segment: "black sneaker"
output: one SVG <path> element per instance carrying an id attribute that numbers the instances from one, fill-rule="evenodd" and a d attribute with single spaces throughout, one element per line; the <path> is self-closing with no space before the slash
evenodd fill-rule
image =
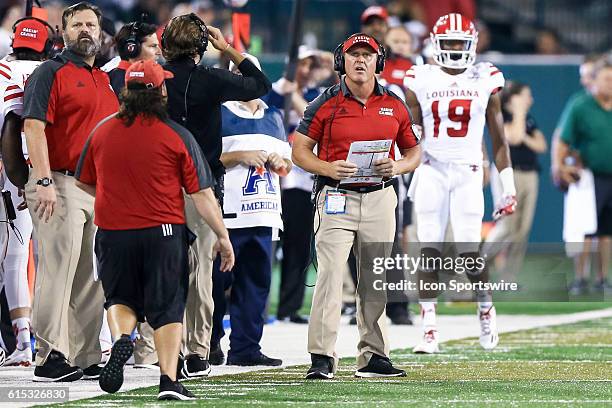
<path id="1" fill-rule="evenodd" d="M 406 376 L 406 371 L 394 368 L 390 361 L 388 357 L 382 357 L 376 354 L 373 354 L 367 366 L 356 371 L 355 373 L 355 377 L 367 378 L 388 377 L 402 377 Z"/>
<path id="2" fill-rule="evenodd" d="M 183 370 L 185 362 L 185 360 L 184 356 L 182 352 L 179 352 L 178 360 L 177 362 L 176 379 L 179 380 L 184 379 Z"/>
<path id="3" fill-rule="evenodd" d="M 56 351 L 52 351 L 44 364 L 39 366 L 37 365 L 34 371 L 33 381 L 38 382 L 70 382 L 78 380 L 83 377 L 83 372 L 79 367 L 71 366 L 67 363 L 66 358 L 60 353 Z"/>
<path id="4" fill-rule="evenodd" d="M 395 325 L 413 325 L 413 323 L 408 313 L 401 313 L 390 317 L 390 319 L 392 324 Z"/>
<path id="5" fill-rule="evenodd" d="M 161 375 L 160 378 L 159 392 L 158 396 L 158 400 L 193 400 L 197 398 L 178 381 L 173 381 L 166 375 Z"/>
<path id="6" fill-rule="evenodd" d="M 249 359 L 240 360 L 238 359 L 234 359 L 230 356 L 228 356 L 227 365 L 244 366 L 278 366 L 282 365 L 282 360 L 269 357 L 260 352 L 257 353 L 259 354 Z"/>
<path id="7" fill-rule="evenodd" d="M 196 354 L 193 354 L 186 357 L 183 366 L 182 371 L 182 375 L 186 378 L 196 378 L 205 377 L 209 375 L 211 371 L 211 367 L 209 361 L 200 356 Z"/>
<path id="8" fill-rule="evenodd" d="M 292 314 L 292 315 L 281 317 L 280 315 L 278 318 L 279 321 L 292 323 L 299 324 L 308 324 L 308 319 L 298 314 Z"/>
<path id="9" fill-rule="evenodd" d="M 577 279 L 570 285 L 569 290 L 569 294 L 575 296 L 576 296 L 588 293 L 588 283 L 586 279 Z"/>
<path id="10" fill-rule="evenodd" d="M 83 375 L 82 379 L 85 380 L 96 380 L 99 378 L 101 370 L 102 370 L 103 366 L 102 364 L 94 364 L 82 370 L 84 375 Z"/>
<path id="11" fill-rule="evenodd" d="M 311 354 L 311 358 L 312 364 L 306 375 L 305 379 L 331 379 L 334 377 L 333 368 L 333 359 L 332 357 L 316 354 Z"/>
<path id="12" fill-rule="evenodd" d="M 291 323 L 300 324 L 308 324 L 308 319 L 298 314 L 294 314 L 294 315 L 289 316 L 289 320 Z"/>
<path id="13" fill-rule="evenodd" d="M 605 279 L 599 279 L 593 286 L 593 290 L 596 292 L 603 292 L 608 291 L 612 289 L 612 287 L 609 282 Z"/>
<path id="14" fill-rule="evenodd" d="M 208 360 L 211 365 L 223 365 L 225 361 L 225 356 L 222 349 L 221 349 L 220 345 L 216 345 L 218 346 L 211 346 L 211 349 L 209 353 L 209 360 Z"/>
<path id="15" fill-rule="evenodd" d="M 341 310 L 341 314 L 344 315 L 351 316 L 355 314 L 356 312 L 356 303 L 343 303 Z"/>
<path id="16" fill-rule="evenodd" d="M 124 365 L 133 353 L 134 345 L 129 335 L 123 334 L 113 345 L 111 351 L 111 356 L 106 364 L 100 372 L 99 381 L 100 388 L 107 393 L 115 393 L 121 388 L 124 379 L 123 374 Z"/>

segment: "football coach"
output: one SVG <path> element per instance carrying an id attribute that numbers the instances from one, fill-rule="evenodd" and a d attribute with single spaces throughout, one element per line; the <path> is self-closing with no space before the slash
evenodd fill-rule
<path id="1" fill-rule="evenodd" d="M 189 280 L 188 252 L 189 242 L 185 219 L 183 190 L 190 195 L 200 215 L 217 236 L 214 251 L 221 253 L 221 271 L 227 271 L 233 266 L 234 258 L 231 242 L 211 187 L 214 182 L 210 169 L 196 141 L 186 129 L 168 119 L 164 80 L 173 76 L 154 61 L 135 62 L 126 72 L 125 87 L 119 112 L 101 121 L 90 136 L 80 157 L 76 172 L 77 186 L 95 197 L 95 223 L 98 227 L 95 243 L 95 251 L 99 264 L 99 274 L 104 291 L 110 329 L 115 339 L 110 358 L 100 374 L 100 387 L 107 392 L 116 392 L 123 384 L 123 366 L 134 350 L 130 335 L 137 322 L 147 320 L 153 329 L 161 373 L 158 399 L 192 399 L 193 395 L 176 380 L 176 367 L 181 341 L 183 320 Z"/>
<path id="2" fill-rule="evenodd" d="M 93 379 L 99 375 L 101 355 L 99 337 L 103 314 L 103 294 L 101 285 L 93 280 L 93 244 L 95 229 L 93 218 L 94 203 L 92 197 L 75 187 L 74 174 L 80 154 L 89 134 L 99 121 L 117 111 L 118 104 L 106 74 L 92 65 L 100 48 L 101 36 L 100 23 L 102 16 L 98 7 L 82 2 L 66 8 L 62 16 L 63 37 L 66 47 L 59 55 L 41 64 L 26 81 L 24 100 L 24 131 L 32 167 L 25 188 L 28 204 L 38 242 L 39 255 L 33 301 L 33 325 L 36 335 L 36 365 L 33 381 L 58 382 L 76 381 L 82 377 Z"/>
<path id="3" fill-rule="evenodd" d="M 411 171 L 419 165 L 420 151 L 417 138 L 412 130 L 409 110 L 399 97 L 384 88 L 377 82 L 375 74 L 383 70 L 385 53 L 383 46 L 372 37 L 360 33 L 351 36 L 335 49 L 335 69 L 342 76 L 339 84 L 331 87 L 309 104 L 295 135 L 292 156 L 294 163 L 309 172 L 318 175 L 314 224 L 318 271 L 309 324 L 308 348 L 313 363 L 305 378 L 331 379 L 338 366 L 335 347 L 341 315 L 343 270 L 352 248 L 357 259 L 359 281 L 367 280 L 372 271 L 361 268 L 368 262 L 363 257 L 363 243 L 390 243 L 394 242 L 396 196 L 392 184 L 392 177 Z M 388 358 L 389 346 L 385 331 L 385 316 L 386 296 L 383 292 L 375 299 L 366 299 L 358 282 L 357 295 L 357 323 L 360 335 L 356 377 L 380 377 L 405 376 L 405 371 L 394 368 Z M 374 162 L 373 171 L 382 177 L 382 181 L 375 184 L 340 184 L 341 180 L 356 174 L 357 165 L 346 161 L 351 143 L 357 141 L 373 141 L 382 139 L 392 141 L 389 157 Z M 399 147 L 402 157 L 394 161 L 394 145 Z M 379 256 L 390 256 L 390 248 Z M 312 152 L 318 144 L 318 155 Z"/>
<path id="4" fill-rule="evenodd" d="M 222 149 L 221 126 L 221 103 L 228 101 L 249 101 L 265 95 L 271 88 L 271 82 L 254 64 L 239 53 L 225 41 L 219 29 L 205 24 L 196 14 L 192 13 L 175 17 L 167 24 L 162 37 L 162 52 L 167 61 L 163 68 L 174 74 L 174 78 L 167 81 L 168 95 L 168 109 L 170 118 L 187 128 L 193 135 L 204 153 L 216 181 L 215 194 L 222 204 L 223 198 L 223 178 L 226 170 L 220 160 Z M 198 236 L 193 246 L 197 255 L 196 265 L 190 276 L 189 295 L 186 308 L 186 336 L 185 349 L 186 358 L 182 374 L 189 378 L 203 377 L 210 372 L 209 355 L 213 309 L 212 286 L 212 246 L 214 242 L 214 233 L 196 212 L 191 198 L 185 197 L 187 226 Z M 212 68 L 199 64 L 209 42 L 238 67 L 242 75 L 236 75 L 224 69 Z"/>

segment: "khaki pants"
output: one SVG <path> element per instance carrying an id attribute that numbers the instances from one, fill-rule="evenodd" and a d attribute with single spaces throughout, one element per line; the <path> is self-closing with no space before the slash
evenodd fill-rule
<path id="1" fill-rule="evenodd" d="M 154 343 L 154 331 L 150 325 L 146 322 L 136 324 L 139 335 L 134 345 L 134 360 L 135 364 L 155 364 L 158 360 L 158 359 Z"/>
<path id="2" fill-rule="evenodd" d="M 358 266 L 357 309 L 357 323 L 360 336 L 358 347 L 357 368 L 364 368 L 373 354 L 388 356 L 389 345 L 386 335 L 386 318 L 385 314 L 386 296 L 382 291 L 373 296 L 364 294 L 372 291 L 371 284 L 373 275 L 370 263 L 364 259 L 363 243 L 385 243 L 384 249 L 375 256 L 390 256 L 395 232 L 395 208 L 397 204 L 397 197 L 392 187 L 366 194 L 347 191 L 346 214 L 326 214 L 324 207 L 325 194 L 330 188 L 326 186 L 319 195 L 314 220 L 314 226 L 316 233 L 315 241 L 317 253 L 318 271 L 311 312 L 308 337 L 308 349 L 310 353 L 334 357 L 334 372 L 337 368 L 338 357 L 335 352 L 335 346 L 341 314 L 343 280 L 350 249 L 354 249 Z M 370 265 L 370 269 L 364 269 L 364 265 Z"/>
<path id="3" fill-rule="evenodd" d="M 198 213 L 191 197 L 185 195 L 185 212 L 187 227 L 198 236 L 192 247 L 190 256 L 194 257 L 189 277 L 189 286 L 185 314 L 185 321 L 186 335 L 182 342 L 185 355 L 197 354 L 204 358 L 208 359 L 211 335 L 213 309 L 214 305 L 212 295 L 212 269 L 213 261 L 212 254 L 216 236 L 213 231 Z"/>
<path id="4" fill-rule="evenodd" d="M 511 215 L 504 217 L 495 224 L 495 226 L 488 236 L 484 248 L 488 257 L 495 256 L 503 247 L 508 247 L 508 252 L 507 256 L 509 269 L 505 271 L 509 274 L 503 278 L 515 277 L 520 270 L 526 250 L 537 202 L 539 183 L 539 175 L 537 171 L 523 171 L 514 169 L 514 178 L 517 194 L 517 206 L 515 212 Z"/>
<path id="5" fill-rule="evenodd" d="M 36 336 L 37 348 L 36 365 L 44 364 L 51 351 L 55 350 L 63 354 L 73 364 L 83 368 L 99 363 L 101 359 L 99 336 L 103 319 L 103 308 L 104 298 L 101 283 L 93 281 L 93 245 L 96 228 L 93 222 L 94 198 L 75 186 L 75 178 L 53 171 L 52 175 L 57 195 L 57 201 L 53 215 L 47 224 L 34 213 L 36 198 L 36 181 L 31 173 L 26 187 L 28 206 L 31 214 L 38 243 L 39 256 L 33 303 L 33 326 Z"/>

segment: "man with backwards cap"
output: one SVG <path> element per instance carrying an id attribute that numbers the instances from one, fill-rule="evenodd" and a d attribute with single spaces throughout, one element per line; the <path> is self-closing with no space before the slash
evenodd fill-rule
<path id="1" fill-rule="evenodd" d="M 221 271 L 232 269 L 234 261 L 233 249 L 211 186 L 215 183 L 210 169 L 196 141 L 189 131 L 169 119 L 166 106 L 167 95 L 164 80 L 173 76 L 154 61 L 137 61 L 126 72 L 126 88 L 123 92 L 120 110 L 99 123 L 85 145 L 76 170 L 77 186 L 95 197 L 95 223 L 98 227 L 95 244 L 95 250 L 99 265 L 99 275 L 103 286 L 110 329 L 115 339 L 110 358 L 100 374 L 99 383 L 104 392 L 117 392 L 123 383 L 123 367 L 134 350 L 130 335 L 137 322 L 147 320 L 153 329 L 160 369 L 159 399 L 193 399 L 193 395 L 178 382 L 176 376 L 188 284 L 188 255 L 189 238 L 185 222 L 183 188 L 192 198 L 197 210 L 217 236 L 214 250 L 221 253 Z"/>
<path id="2" fill-rule="evenodd" d="M 338 360 L 335 349 L 341 313 L 342 274 L 350 252 L 354 251 L 357 259 L 359 283 L 357 290 L 357 321 L 360 337 L 356 377 L 380 377 L 405 376 L 405 371 L 394 368 L 388 357 L 389 345 L 385 331 L 385 318 L 386 292 L 377 290 L 367 283 L 373 281 L 372 256 L 381 257 L 389 256 L 395 233 L 395 210 L 397 199 L 393 189 L 389 188 L 393 177 L 412 170 L 419 164 L 420 152 L 418 140 L 411 127 L 410 113 L 404 103 L 394 94 L 386 90 L 377 82 L 375 74 L 383 70 L 384 58 L 379 43 L 367 34 L 359 33 L 351 36 L 336 48 L 335 55 L 335 68 L 342 77 L 339 84 L 329 88 L 309 105 L 295 135 L 292 157 L 295 164 L 318 176 L 314 220 L 318 270 L 309 326 L 308 348 L 313 363 L 305 378 L 331 379 L 337 369 Z M 381 182 L 340 182 L 354 175 L 359 167 L 347 161 L 349 149 L 352 142 L 390 140 L 389 157 L 373 161 L 372 171 L 381 178 Z M 402 158 L 394 158 L 395 143 L 401 152 Z M 383 243 L 376 248 L 366 247 L 361 243 Z M 317 155 L 312 149 L 318 144 Z"/>

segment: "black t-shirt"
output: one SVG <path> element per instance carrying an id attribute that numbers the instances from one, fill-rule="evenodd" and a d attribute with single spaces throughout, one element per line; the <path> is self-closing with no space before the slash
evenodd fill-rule
<path id="1" fill-rule="evenodd" d="M 518 145 L 510 145 L 510 154 L 513 168 L 520 170 L 534 170 L 539 171 L 540 167 L 537 158 L 537 154 L 525 144 L 522 143 Z M 526 131 L 527 137 L 534 137 L 534 133 L 538 128 L 534 118 L 529 114 L 527 114 L 526 121 Z M 504 123 L 511 123 L 513 119 L 512 113 L 503 110 L 503 115 Z"/>
<path id="2" fill-rule="evenodd" d="M 168 93 L 168 109 L 171 119 L 184 126 L 193 134 L 203 151 L 206 158 L 210 165 L 213 175 L 217 178 L 224 174 L 225 170 L 219 159 L 222 151 L 221 126 L 221 103 L 232 100 L 247 101 L 258 98 L 268 93 L 271 88 L 271 82 L 250 60 L 246 59 L 237 67 L 243 75 L 236 75 L 227 70 L 195 65 L 193 58 L 182 58 L 165 64 L 164 69 L 174 73 L 174 78 L 165 80 Z M 189 81 L 189 89 L 185 97 Z M 187 104 L 187 112 L 184 111 Z"/>

